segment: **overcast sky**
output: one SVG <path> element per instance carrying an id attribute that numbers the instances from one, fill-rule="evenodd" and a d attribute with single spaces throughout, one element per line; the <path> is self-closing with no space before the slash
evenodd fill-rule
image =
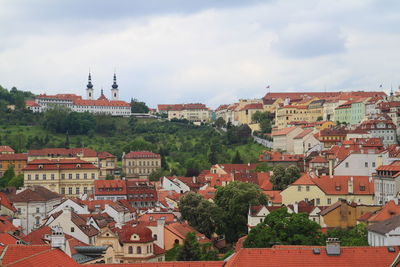
<path id="1" fill-rule="evenodd" d="M 162 103 L 178 103 L 203 102 L 214 108 L 221 104 L 234 102 L 241 98 L 260 98 L 268 91 L 265 86 L 270 85 L 272 92 L 300 91 L 378 90 L 381 83 L 385 90 L 398 89 L 400 81 L 400 1 L 396 0 L 288 0 L 284 1 L 272 0 L 110 0 L 0 0 L 0 85 L 9 88 L 13 86 L 36 93 L 71 93 L 85 95 L 88 71 L 91 70 L 96 96 L 102 87 L 109 96 L 114 69 L 116 69 L 121 98 L 128 101 L 132 97 L 145 102 L 152 107 Z"/>

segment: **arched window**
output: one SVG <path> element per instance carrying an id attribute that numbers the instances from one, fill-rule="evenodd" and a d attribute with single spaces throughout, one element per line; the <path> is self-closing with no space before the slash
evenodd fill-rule
<path id="1" fill-rule="evenodd" d="M 141 247 L 139 245 L 137 248 L 137 254 L 141 254 Z"/>
<path id="2" fill-rule="evenodd" d="M 133 247 L 131 246 L 128 247 L 128 252 L 129 254 L 133 254 Z"/>
<path id="3" fill-rule="evenodd" d="M 178 244 L 179 246 L 179 240 L 177 239 L 175 239 L 174 244 Z"/>

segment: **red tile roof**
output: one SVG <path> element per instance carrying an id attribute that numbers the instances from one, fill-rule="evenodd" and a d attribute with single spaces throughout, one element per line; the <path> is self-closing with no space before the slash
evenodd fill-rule
<path id="1" fill-rule="evenodd" d="M 327 159 L 321 156 L 317 156 L 313 158 L 310 162 L 311 163 L 328 163 Z"/>
<path id="2" fill-rule="evenodd" d="M 41 105 L 37 104 L 34 100 L 26 100 L 25 102 L 25 106 L 28 107 L 38 107 Z"/>
<path id="3" fill-rule="evenodd" d="M 262 192 L 266 195 L 267 195 L 269 201 L 270 201 L 274 204 L 278 204 L 282 203 L 282 197 L 280 193 L 280 191 L 272 190 L 267 190 Z"/>
<path id="4" fill-rule="evenodd" d="M 73 267 L 76 266 L 81 266 L 66 254 L 59 249 L 53 248 L 47 245 L 41 245 L 37 246 L 33 245 L 9 245 L 5 250 L 4 256 L 2 260 L 2 265 L 5 266 L 21 267 L 34 266 L 49 266 L 58 267 L 69 266 Z"/>
<path id="5" fill-rule="evenodd" d="M 27 161 L 28 159 L 28 155 L 23 153 L 16 153 L 14 154 L 0 154 L 0 161 L 14 161 L 12 160 Z"/>
<path id="6" fill-rule="evenodd" d="M 383 221 L 388 219 L 394 216 L 396 216 L 400 215 L 400 205 L 396 205 L 394 201 L 392 200 L 388 202 L 379 210 L 372 213 L 371 216 L 366 220 L 370 223 L 373 223 Z"/>
<path id="7" fill-rule="evenodd" d="M 104 97 L 105 98 L 100 98 L 97 100 L 84 100 L 78 99 L 80 100 L 74 100 L 74 105 L 79 106 L 104 106 L 123 107 L 130 107 L 130 103 L 124 101 L 112 100 L 108 100 L 108 99 Z"/>
<path id="8" fill-rule="evenodd" d="M 132 151 L 128 153 L 124 156 L 125 159 L 138 158 L 160 158 L 160 154 L 158 154 L 148 151 Z"/>
<path id="9" fill-rule="evenodd" d="M 293 138 L 295 139 L 299 139 L 303 138 L 309 134 L 313 132 L 313 129 L 307 129 L 305 130 Z"/>
<path id="10" fill-rule="evenodd" d="M 44 238 L 47 235 L 51 235 L 52 231 L 52 229 L 48 226 L 43 226 L 39 228 L 33 231 L 32 231 L 22 239 L 27 242 L 33 245 L 40 245 L 47 244 L 47 243 Z"/>
<path id="11" fill-rule="evenodd" d="M 146 243 L 154 241 L 151 230 L 145 226 L 138 224 L 138 225 L 133 227 L 129 225 L 124 226 L 121 230 L 117 230 L 118 235 L 121 242 L 126 243 Z M 138 240 L 134 240 L 131 236 L 135 234 L 138 236 Z"/>
<path id="12" fill-rule="evenodd" d="M 271 135 L 273 136 L 286 135 L 297 128 L 299 127 L 294 126 L 292 127 L 288 127 L 277 131 L 273 131 Z"/>
<path id="13" fill-rule="evenodd" d="M 5 207 L 11 211 L 15 212 L 17 211 L 15 207 L 13 206 L 8 197 L 5 193 L 1 192 L 0 193 L 0 206 L 4 206 Z"/>
<path id="14" fill-rule="evenodd" d="M 116 264 L 101 264 L 101 267 L 223 267 L 224 265 L 224 261 L 178 261 L 180 262 L 175 261 L 171 261 L 169 262 L 156 262 L 136 263 L 132 263 L 122 264 L 124 263 Z M 94 265 L 96 264 L 91 265 L 84 265 L 86 266 L 90 266 L 97 267 L 100 265 Z M 154 249 L 154 252 L 156 252 L 156 249 Z"/>
<path id="15" fill-rule="evenodd" d="M 14 232 L 20 229 L 13 225 L 12 222 L 12 218 L 11 218 L 7 216 L 0 216 L 0 233 L 3 233 Z"/>
<path id="16" fill-rule="evenodd" d="M 17 244 L 18 239 L 8 233 L 0 233 L 0 243 L 7 245 L 13 244 Z"/>
<path id="17" fill-rule="evenodd" d="M 29 162 L 28 162 L 27 166 L 22 170 L 24 171 L 41 170 L 49 170 L 72 169 L 99 169 L 95 165 L 89 162 L 81 160 L 76 158 L 77 159 L 36 159 Z"/>
<path id="18" fill-rule="evenodd" d="M 0 153 L 4 152 L 8 152 L 13 153 L 15 152 L 14 149 L 13 149 L 9 146 L 2 145 L 4 146 L 0 146 Z"/>
<path id="19" fill-rule="evenodd" d="M 294 185 L 315 185 L 314 181 L 313 183 L 313 178 L 311 178 L 310 174 L 306 173 L 304 174 L 298 179 L 293 183 L 291 184 Z"/>
<path id="20" fill-rule="evenodd" d="M 164 228 L 177 236 L 182 239 L 185 239 L 187 234 L 190 232 L 194 232 L 195 233 L 197 238 L 200 243 L 206 243 L 211 242 L 207 237 L 197 231 L 193 228 L 187 224 L 180 222 L 174 222 L 176 223 L 169 224 L 164 226 Z"/>
<path id="21" fill-rule="evenodd" d="M 172 110 L 170 111 L 188 110 L 193 110 L 204 109 L 208 110 L 208 107 L 207 109 L 206 105 L 199 103 L 192 103 L 188 104 L 159 104 L 158 106 L 158 110 L 161 111 L 167 111 Z"/>
<path id="22" fill-rule="evenodd" d="M 250 249 L 242 249 L 229 260 L 225 266 L 228 267 L 238 266 L 243 267 L 294 266 L 303 267 L 318 266 L 334 267 L 341 266 L 345 267 L 366 266 L 390 266 L 397 256 L 400 250 L 395 246 L 395 252 L 389 252 L 387 247 L 341 247 L 339 256 L 333 256 L 327 255 L 325 247 L 301 246 L 275 246 L 272 248 Z M 313 248 L 320 248 L 320 254 L 313 254 Z"/>
<path id="23" fill-rule="evenodd" d="M 239 110 L 244 111 L 242 110 L 256 109 L 263 110 L 263 104 L 261 103 L 251 103 L 246 105 Z"/>
<path id="24" fill-rule="evenodd" d="M 44 187 L 40 186 L 33 186 L 35 187 L 28 188 L 19 193 L 15 195 L 9 195 L 10 199 L 13 203 L 18 202 L 23 202 L 42 201 L 48 201 L 53 199 L 62 198 L 62 196 L 55 192 L 51 191 Z"/>
<path id="25" fill-rule="evenodd" d="M 126 181 L 124 180 L 95 180 L 95 195 L 125 195 L 127 194 Z"/>
<path id="26" fill-rule="evenodd" d="M 96 151 L 89 148 L 69 148 L 71 149 L 63 148 L 43 148 L 45 149 L 33 150 L 29 150 L 28 153 L 29 156 L 36 156 L 57 157 L 63 157 L 61 156 L 70 157 L 77 157 L 78 155 L 84 157 L 94 157 L 98 156 Z"/>

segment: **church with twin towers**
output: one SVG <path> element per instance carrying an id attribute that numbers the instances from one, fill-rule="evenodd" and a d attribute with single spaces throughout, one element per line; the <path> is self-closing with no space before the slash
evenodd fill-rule
<path id="1" fill-rule="evenodd" d="M 100 92 L 100 96 L 96 99 L 94 96 L 94 87 L 92 80 L 91 74 L 89 71 L 88 82 L 86 89 L 86 99 L 84 99 L 80 96 L 75 94 L 57 94 L 53 95 L 41 94 L 36 97 L 34 101 L 27 101 L 25 106 L 34 112 L 42 112 L 55 107 L 56 106 L 63 106 L 75 112 L 87 112 L 95 114 L 104 114 L 114 116 L 131 116 L 131 107 L 129 103 L 121 100 L 119 100 L 119 92 L 116 75 L 114 72 L 113 81 L 111 88 L 111 97 L 107 99 L 102 88 Z"/>

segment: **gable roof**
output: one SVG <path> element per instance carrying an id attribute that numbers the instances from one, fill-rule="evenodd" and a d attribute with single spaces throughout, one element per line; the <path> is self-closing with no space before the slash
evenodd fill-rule
<path id="1" fill-rule="evenodd" d="M 9 146 L 3 145 L 1 146 L 0 147 L 0 153 L 4 152 L 13 153 L 15 152 L 14 149 L 13 149 Z"/>
<path id="2" fill-rule="evenodd" d="M 274 131 L 270 134 L 273 136 L 275 136 L 286 135 L 299 127 L 295 126 L 291 126 L 293 127 L 288 127 L 280 130 Z"/>
<path id="3" fill-rule="evenodd" d="M 53 192 L 42 186 L 35 186 L 28 188 L 20 192 L 15 195 L 11 195 L 9 196 L 11 201 L 15 203 L 16 202 L 22 202 L 43 201 L 48 201 L 53 199 L 62 198 L 62 196 L 57 193 Z"/>
<path id="4" fill-rule="evenodd" d="M 383 221 L 388 219 L 394 216 L 396 216 L 400 215 L 400 205 L 396 205 L 394 201 L 392 200 L 388 202 L 379 210 L 374 212 L 373 212 L 367 220 L 370 223 Z"/>
<path id="5" fill-rule="evenodd" d="M 309 173 L 306 173 L 304 174 L 293 183 L 291 184 L 294 185 L 315 185 L 315 184 Z"/>
<path id="6" fill-rule="evenodd" d="M 397 228 L 400 227 L 400 216 L 395 216 L 393 217 L 388 219 L 374 224 L 368 226 L 366 230 L 374 232 L 384 235 Z"/>

